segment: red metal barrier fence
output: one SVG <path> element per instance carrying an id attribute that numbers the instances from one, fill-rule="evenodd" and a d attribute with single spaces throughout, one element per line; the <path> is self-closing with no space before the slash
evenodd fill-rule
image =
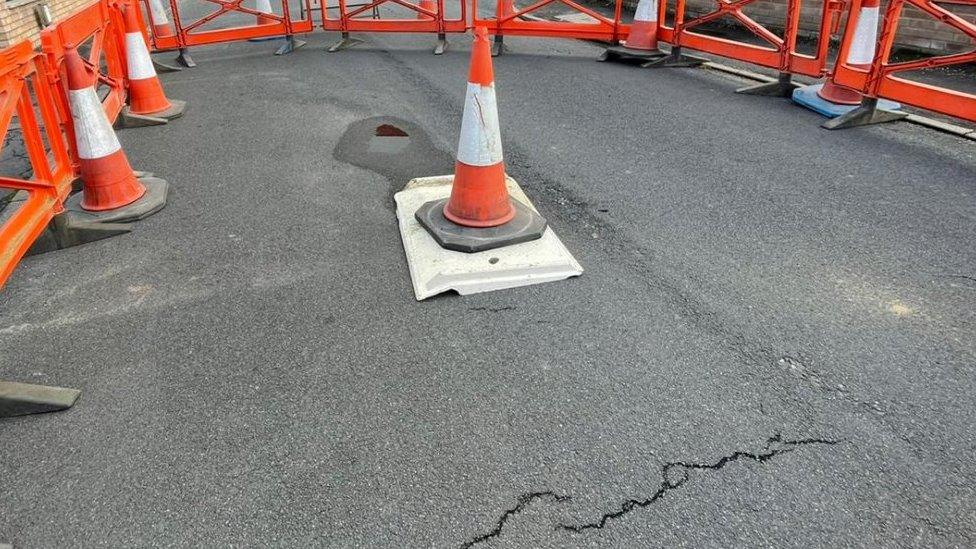
<path id="1" fill-rule="evenodd" d="M 146 9 L 152 29 L 152 42 L 154 49 L 160 51 L 182 49 L 189 47 L 235 41 L 277 37 L 313 31 L 312 9 L 309 0 L 277 0 L 275 10 L 268 1 L 263 10 L 244 6 L 244 0 L 207 0 L 191 1 L 168 0 L 168 5 L 172 18 L 171 31 L 167 31 L 162 18 L 166 16 L 163 5 L 152 6 L 155 0 L 146 0 Z M 206 6 L 212 6 L 214 10 L 207 13 L 197 13 Z M 293 17 L 292 9 L 301 7 L 299 17 Z M 240 15 L 254 17 L 252 22 L 245 21 Z"/>
<path id="2" fill-rule="evenodd" d="M 56 213 L 61 211 L 63 201 L 71 190 L 73 167 L 68 154 L 67 137 L 63 129 L 65 120 L 58 113 L 56 88 L 44 55 L 34 52 L 30 42 L 23 41 L 0 52 L 0 150 L 12 141 L 11 130 L 19 133 L 30 162 L 30 175 L 18 177 L 0 176 L 0 187 L 26 192 L 27 196 L 23 202 L 7 206 L 16 209 L 0 228 L 0 288 L 4 284 L 14 268 Z"/>

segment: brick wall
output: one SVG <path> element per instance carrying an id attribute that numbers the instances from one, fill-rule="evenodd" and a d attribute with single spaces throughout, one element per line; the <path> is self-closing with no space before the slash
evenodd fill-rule
<path id="1" fill-rule="evenodd" d="M 897 44 L 902 47 L 919 50 L 928 53 L 941 53 L 973 49 L 976 45 L 970 38 L 907 4 L 903 12 L 897 35 Z M 743 11 L 758 22 L 773 29 L 782 29 L 785 21 L 786 0 L 758 0 L 746 7 Z M 801 14 L 801 29 L 806 36 L 816 36 L 819 27 L 822 7 L 822 0 L 808 0 L 803 3 Z M 698 15 L 713 11 L 716 5 L 716 0 L 687 0 L 686 17 Z M 951 12 L 969 21 L 976 21 L 976 6 L 954 6 L 948 3 L 943 3 Z M 636 6 L 637 0 L 624 0 L 632 7 Z"/>
<path id="2" fill-rule="evenodd" d="M 5 47 L 26 38 L 32 40 L 36 44 L 40 30 L 35 17 L 34 10 L 35 6 L 46 3 L 49 7 L 55 20 L 59 19 L 76 11 L 80 8 L 92 2 L 92 0 L 0 0 L 0 47 Z"/>

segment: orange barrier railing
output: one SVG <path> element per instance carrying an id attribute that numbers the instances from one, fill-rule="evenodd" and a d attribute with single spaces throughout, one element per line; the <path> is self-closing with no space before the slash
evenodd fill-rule
<path id="1" fill-rule="evenodd" d="M 201 0 L 197 2 L 170 0 L 164 4 L 170 8 L 173 23 L 168 32 L 160 20 L 167 15 L 159 12 L 162 6 L 157 6 L 155 15 L 151 2 L 160 0 L 146 0 L 146 10 L 153 33 L 152 40 L 154 49 L 162 51 L 226 42 L 277 37 L 311 32 L 313 28 L 312 12 L 310 0 L 278 0 L 274 3 L 275 9 L 268 3 L 269 12 L 244 6 L 244 0 Z M 190 15 L 194 7 L 213 6 L 213 11 L 201 16 Z M 243 25 L 239 14 L 255 18 L 252 23 Z M 293 17 L 292 7 L 301 7 L 301 17 Z M 219 27 L 224 21 L 229 26 Z"/>
<path id="2" fill-rule="evenodd" d="M 370 0 L 359 2 L 355 0 L 323 0 L 320 11 L 321 19 L 321 26 L 324 30 L 346 32 L 390 32 L 448 34 L 467 32 L 467 4 L 462 0 L 437 0 L 426 6 L 420 3 L 415 4 L 404 0 Z M 392 18 L 378 18 L 374 15 L 377 9 L 384 5 L 400 6 L 408 17 Z M 447 6 L 458 8 L 458 15 L 449 19 L 444 13 Z M 330 15 L 330 10 L 337 13 Z"/>
<path id="3" fill-rule="evenodd" d="M 68 151 L 64 125 L 65 120 L 58 112 L 57 88 L 52 80 L 52 73 L 45 57 L 34 51 L 30 42 L 24 41 L 0 51 L 0 150 L 8 143 L 11 131 L 18 131 L 30 163 L 30 176 L 13 177 L 6 175 L 0 176 L 0 187 L 26 193 L 26 200 L 8 206 L 15 211 L 0 228 L 0 288 L 4 284 L 16 265 L 54 216 L 62 210 L 62 203 L 70 191 L 74 170 Z M 12 127 L 15 119 L 18 127 Z"/>
<path id="4" fill-rule="evenodd" d="M 930 0 L 891 0 L 882 19 L 877 48 L 871 65 L 866 71 L 845 61 L 839 61 L 834 68 L 833 79 L 839 84 L 859 91 L 869 98 L 884 98 L 970 121 L 976 122 L 976 95 L 911 79 L 901 73 L 976 62 L 976 24 L 967 21 L 950 11 L 949 5 L 976 7 L 976 0 L 953 0 L 937 3 Z M 891 52 L 904 7 L 906 3 L 970 38 L 973 43 L 973 49 L 966 52 L 936 56 L 911 61 L 895 62 L 891 60 Z M 851 47 L 860 9 L 865 0 L 853 0 L 838 59 L 846 60 Z"/>
<path id="5" fill-rule="evenodd" d="M 630 26 L 621 23 L 623 0 L 616 0 L 614 7 L 614 16 L 608 16 L 571 0 L 540 0 L 524 8 L 515 7 L 512 0 L 496 0 L 495 5 L 495 13 L 490 17 L 478 18 L 479 0 L 472 0 L 473 25 L 486 27 L 490 34 L 497 34 L 517 36 L 529 36 L 599 40 L 610 42 L 626 38 Z M 572 9 L 574 13 L 586 16 L 586 22 L 568 20 L 554 21 L 538 17 L 541 10 L 555 2 Z"/>

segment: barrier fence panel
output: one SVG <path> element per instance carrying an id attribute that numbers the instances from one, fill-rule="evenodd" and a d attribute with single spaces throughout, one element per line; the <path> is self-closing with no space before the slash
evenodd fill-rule
<path id="1" fill-rule="evenodd" d="M 62 203 L 70 191 L 73 178 L 73 166 L 69 157 L 63 128 L 56 104 L 55 89 L 45 57 L 33 51 L 30 41 L 23 41 L 0 52 L 0 155 L 0 265 L 0 288 L 4 284 L 16 265 L 54 216 L 62 210 Z M 27 162 L 17 162 L 20 151 L 10 151 L 22 146 Z"/>
<path id="2" fill-rule="evenodd" d="M 674 18 L 669 26 L 665 17 L 668 6 L 667 2 L 661 2 L 659 18 L 660 24 L 659 38 L 670 44 L 775 69 L 781 72 L 819 77 L 824 75 L 831 35 L 837 32 L 840 16 L 844 8 L 844 3 L 836 0 L 825 0 L 822 5 L 817 42 L 813 56 L 797 51 L 797 41 L 803 0 L 788 0 L 781 32 L 777 33 L 760 24 L 746 14 L 745 8 L 758 0 L 716 0 L 717 6 L 713 11 L 690 19 L 686 18 L 686 0 L 674 0 Z M 729 17 L 749 32 L 754 40 L 748 42 L 706 34 L 704 25 Z"/>
<path id="3" fill-rule="evenodd" d="M 486 27 L 490 34 L 501 35 L 573 38 L 613 42 L 624 39 L 629 31 L 629 25 L 621 24 L 621 17 L 623 0 L 616 0 L 614 7 L 614 16 L 607 16 L 571 0 L 539 0 L 524 7 L 517 7 L 512 0 L 498 0 L 494 2 L 495 8 L 494 13 L 491 17 L 479 18 L 479 0 L 472 0 L 473 25 Z M 544 20 L 538 15 L 541 10 L 554 3 L 563 5 L 572 9 L 576 20 L 571 17 L 558 21 Z"/>
<path id="4" fill-rule="evenodd" d="M 976 7 L 976 0 L 954 0 L 938 3 L 928 0 L 891 0 L 885 12 L 874 58 L 867 70 L 850 64 L 848 54 L 853 44 L 861 6 L 865 0 L 852 0 L 853 2 L 838 59 L 834 72 L 834 79 L 838 84 L 860 91 L 869 98 L 884 98 L 971 121 L 976 121 L 976 95 L 971 91 L 954 90 L 911 79 L 902 73 L 976 62 L 976 24 L 967 21 L 952 12 L 950 6 L 965 6 Z M 911 6 L 971 39 L 973 48 L 966 52 L 934 56 L 916 60 L 895 62 L 890 57 L 898 27 L 906 4 Z"/>
<path id="5" fill-rule="evenodd" d="M 462 33 L 467 31 L 467 3 L 463 0 L 421 0 L 417 3 L 401 0 L 322 0 L 321 9 L 322 29 L 346 33 L 353 32 L 383 32 L 432 33 L 442 35 L 448 33 Z M 449 17 L 445 10 L 449 8 L 452 13 Z"/>
<path id="6" fill-rule="evenodd" d="M 160 51 L 182 49 L 189 47 L 227 42 L 279 37 L 311 32 L 314 28 L 310 0 L 215 0 L 145 0 L 153 50 Z M 245 1 L 254 7 L 245 6 Z"/>

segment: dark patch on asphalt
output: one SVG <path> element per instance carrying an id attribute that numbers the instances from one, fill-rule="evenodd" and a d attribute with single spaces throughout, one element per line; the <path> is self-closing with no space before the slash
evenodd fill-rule
<path id="1" fill-rule="evenodd" d="M 531 492 L 520 495 L 515 506 L 503 512 L 496 522 L 493 528 L 489 531 L 461 544 L 461 549 L 469 549 L 473 546 L 499 536 L 505 524 L 511 517 L 520 513 L 535 500 L 549 500 L 557 502 L 563 502 L 572 499 L 568 496 L 563 496 L 547 490 L 548 491 Z"/>
<path id="2" fill-rule="evenodd" d="M 390 182 L 390 190 L 387 205 L 390 209 L 395 209 L 393 195 L 404 187 L 407 182 L 414 178 L 449 174 L 453 173 L 454 160 L 453 155 L 437 148 L 423 129 L 414 123 L 393 117 L 373 117 L 352 123 L 345 130 L 333 152 L 334 159 L 380 174 Z"/>

